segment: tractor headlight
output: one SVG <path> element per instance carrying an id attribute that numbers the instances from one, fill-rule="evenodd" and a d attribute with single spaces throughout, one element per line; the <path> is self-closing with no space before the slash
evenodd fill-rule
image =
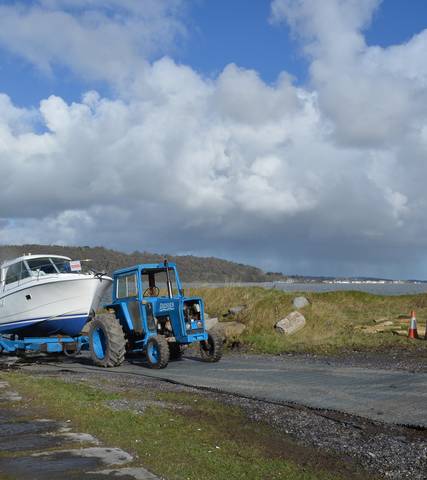
<path id="1" fill-rule="evenodd" d="M 189 330 L 191 329 L 191 324 L 190 323 L 186 323 L 186 329 Z"/>
<path id="2" fill-rule="evenodd" d="M 200 321 L 197 322 L 197 327 L 200 328 L 204 327 L 203 326 L 202 322 Z"/>

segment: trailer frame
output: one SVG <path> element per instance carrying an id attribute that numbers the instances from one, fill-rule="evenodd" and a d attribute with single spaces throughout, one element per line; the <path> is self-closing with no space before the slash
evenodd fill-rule
<path id="1" fill-rule="evenodd" d="M 15 335 L 0 335 L 0 353 L 23 353 L 27 352 L 40 353 L 64 353 L 69 356 L 73 356 L 84 350 L 89 350 L 89 340 L 87 336 L 70 337 L 66 336 L 46 337 L 26 337 L 20 338 Z"/>

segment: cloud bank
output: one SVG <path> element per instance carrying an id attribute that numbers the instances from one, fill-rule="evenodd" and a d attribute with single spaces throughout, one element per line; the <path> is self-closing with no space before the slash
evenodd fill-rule
<path id="1" fill-rule="evenodd" d="M 103 245 L 128 250 L 139 249 L 224 256 L 291 273 L 391 275 L 426 277 L 426 230 L 424 219 L 426 205 L 427 111 L 427 67 L 423 59 L 427 46 L 427 29 L 405 43 L 385 48 L 367 45 L 363 33 L 380 3 L 373 0 L 330 0 L 321 4 L 314 0 L 273 0 L 270 21 L 289 25 L 310 65 L 310 84 L 298 87 L 286 71 L 272 85 L 264 83 L 257 73 L 230 63 L 216 78 L 207 78 L 189 67 L 173 61 L 173 45 L 186 35 L 181 2 L 68 0 L 45 0 L 29 5 L 17 4 L 0 7 L 0 45 L 53 75 L 59 63 L 78 75 L 110 82 L 117 94 L 106 99 L 94 91 L 86 92 L 80 101 L 69 104 L 55 95 L 42 100 L 38 109 L 18 109 L 5 93 L 0 95 L 0 243 L 32 241 Z"/>

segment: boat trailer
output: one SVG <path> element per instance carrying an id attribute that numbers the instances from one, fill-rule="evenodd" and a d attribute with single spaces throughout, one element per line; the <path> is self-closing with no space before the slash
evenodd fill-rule
<path id="1" fill-rule="evenodd" d="M 0 335 L 0 353 L 22 353 L 27 352 L 50 353 L 63 353 L 68 356 L 74 356 L 85 350 L 89 350 L 89 340 L 87 336 L 71 337 L 64 336 L 50 337 L 29 337 L 19 338 L 15 335 Z"/>

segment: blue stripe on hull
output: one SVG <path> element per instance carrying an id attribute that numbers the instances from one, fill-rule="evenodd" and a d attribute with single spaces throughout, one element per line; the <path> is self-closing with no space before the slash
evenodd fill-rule
<path id="1" fill-rule="evenodd" d="M 81 315 L 77 316 L 71 315 L 65 315 L 58 318 L 47 319 L 49 318 L 36 318 L 15 322 L 4 325 L 0 325 L 0 333 L 5 334 L 17 334 L 21 336 L 31 337 L 38 336 L 48 336 L 58 334 L 73 336 L 79 335 L 83 327 L 87 322 L 90 316 L 86 315 Z"/>

